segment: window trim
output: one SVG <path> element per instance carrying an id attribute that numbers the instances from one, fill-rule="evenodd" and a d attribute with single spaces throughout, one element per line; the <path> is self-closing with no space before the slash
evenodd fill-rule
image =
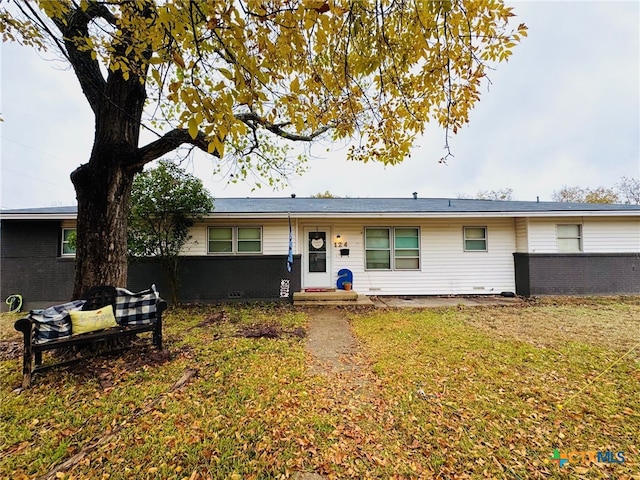
<path id="1" fill-rule="evenodd" d="M 416 226 L 399 226 L 393 227 L 393 269 L 397 271 L 420 271 L 421 259 L 421 249 L 420 228 Z M 396 231 L 399 229 L 415 229 L 417 234 L 417 248 L 401 248 L 399 249 L 396 245 L 397 241 Z M 397 258 L 408 259 L 417 259 L 419 265 L 415 268 L 397 268 Z M 410 251 L 417 250 L 417 255 L 415 256 L 398 257 L 396 254 L 397 250 L 405 251 L 412 250 Z"/>
<path id="2" fill-rule="evenodd" d="M 583 228 L 581 223 L 560 223 L 556 225 L 556 246 L 558 253 L 583 253 Z M 562 250 L 559 244 L 559 240 L 578 240 L 578 250 Z M 561 226 L 574 226 L 578 227 L 578 236 L 561 236 L 559 231 Z"/>
<path id="3" fill-rule="evenodd" d="M 230 255 L 247 256 L 262 255 L 264 251 L 264 240 L 263 227 L 258 225 L 207 225 L 207 255 L 212 255 L 221 256 Z M 210 245 L 211 239 L 210 235 L 211 229 L 231 229 L 231 252 L 214 252 L 210 251 Z M 247 240 L 239 240 L 238 229 L 257 229 L 259 232 L 259 239 L 254 241 L 259 241 L 260 245 L 259 251 L 251 252 L 239 251 L 239 242 L 243 242 Z"/>
<path id="4" fill-rule="evenodd" d="M 263 231 L 261 226 L 246 225 L 238 225 L 234 230 L 236 237 L 234 245 L 237 255 L 259 255 L 263 253 Z M 250 240 L 244 239 L 240 240 L 239 231 L 241 229 L 257 229 L 259 233 L 259 237 L 258 240 Z M 259 241 L 259 251 L 240 251 L 239 247 L 240 243 L 253 242 Z"/>
<path id="5" fill-rule="evenodd" d="M 68 258 L 76 256 L 76 249 L 72 252 L 65 252 L 64 250 L 66 245 L 68 246 L 70 240 L 65 240 L 65 232 L 77 232 L 77 228 L 73 227 L 61 227 L 60 250 L 60 256 Z"/>
<path id="6" fill-rule="evenodd" d="M 364 267 L 365 271 L 379 272 L 380 271 L 393 271 L 408 272 L 421 271 L 422 260 L 421 257 L 422 252 L 421 247 L 421 230 L 420 226 L 410 225 L 408 226 L 365 226 L 363 234 L 364 238 Z M 412 248 L 396 248 L 396 231 L 399 229 L 415 229 L 417 233 L 418 244 L 416 249 Z M 367 245 L 367 230 L 385 230 L 388 232 L 389 248 L 369 248 Z M 371 268 L 367 266 L 367 251 L 384 251 L 389 253 L 389 268 Z M 418 264 L 417 268 L 400 268 L 396 266 L 396 258 L 417 258 Z M 396 250 L 417 250 L 417 256 L 405 257 L 397 257 Z"/>
<path id="7" fill-rule="evenodd" d="M 469 225 L 471 226 L 463 226 L 463 251 L 466 252 L 484 252 L 484 253 L 488 252 L 488 227 L 480 225 L 473 225 L 475 226 Z M 467 238 L 467 229 L 484 229 L 484 238 Z M 482 240 L 484 241 L 484 249 L 467 249 L 467 240 L 471 240 L 475 241 Z"/>

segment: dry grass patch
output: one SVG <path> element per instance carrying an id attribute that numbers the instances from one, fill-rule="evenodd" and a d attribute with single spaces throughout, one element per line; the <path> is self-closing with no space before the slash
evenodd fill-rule
<path id="1" fill-rule="evenodd" d="M 638 361 L 610 345 L 610 339 L 603 342 L 607 347 L 581 341 L 579 337 L 557 339 L 553 327 L 543 330 L 515 324 L 561 318 L 565 325 L 589 325 L 597 332 L 607 330 L 611 314 L 607 308 L 601 316 L 596 306 L 579 308 L 575 305 L 532 305 L 524 308 L 498 307 L 470 307 L 415 311 L 397 310 L 352 316 L 353 326 L 381 382 L 381 393 L 388 416 L 394 419 L 393 429 L 406 447 L 412 449 L 417 477 L 468 478 L 577 478 L 629 478 L 640 469 L 637 440 L 640 436 L 640 373 Z M 624 464 L 571 464 L 560 469 L 549 460 L 555 448 L 564 451 L 623 451 L 627 459 Z M 608 306 L 616 313 L 619 309 L 628 321 L 633 321 L 634 305 Z M 640 330 L 636 329 L 626 339 L 639 343 Z"/>
<path id="2" fill-rule="evenodd" d="M 10 313 L 6 312 L 0 314 L 0 361 L 13 359 L 21 356 L 23 349 L 23 340 L 22 333 L 15 330 L 14 325 L 15 321 L 27 314 L 25 313 Z"/>
<path id="3" fill-rule="evenodd" d="M 632 354 L 636 359 L 640 357 L 640 297 L 617 297 L 593 298 L 569 297 L 544 297 L 530 300 L 519 305 L 500 307 L 478 307 L 461 311 L 461 318 L 470 324 L 499 338 L 508 338 L 526 342 L 542 348 L 556 348 L 569 342 L 578 342 L 625 353 L 636 346 Z"/>
<path id="4" fill-rule="evenodd" d="M 5 312 L 0 314 L 0 341 L 17 340 L 22 339 L 22 334 L 14 329 L 14 325 L 15 321 L 27 315 L 28 312 L 16 313 L 11 313 Z"/>

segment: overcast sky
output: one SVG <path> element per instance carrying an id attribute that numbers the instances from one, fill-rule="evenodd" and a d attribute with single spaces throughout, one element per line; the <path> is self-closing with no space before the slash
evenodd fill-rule
<path id="1" fill-rule="evenodd" d="M 250 184 L 229 185 L 211 175 L 211 160 L 198 154 L 188 169 L 199 176 L 215 197 L 311 195 L 328 190 L 336 196 L 365 197 L 410 197 L 415 190 L 422 197 L 455 197 L 484 190 L 512 188 L 517 200 L 547 200 L 564 185 L 589 187 L 612 186 L 623 176 L 640 178 L 640 2 L 558 2 L 511 2 L 518 17 L 513 25 L 523 20 L 529 27 L 529 36 L 516 49 L 511 59 L 489 75 L 492 83 L 471 115 L 471 123 L 450 140 L 453 156 L 445 166 L 437 162 L 444 154 L 444 132 L 434 126 L 429 129 L 410 158 L 398 166 L 386 167 L 370 163 L 360 164 L 346 161 L 346 147 L 324 143 L 312 148 L 309 169 L 302 177 L 290 179 L 289 187 L 275 192 L 266 187 L 252 193 Z M 9 208 L 73 205 L 76 199 L 68 174 L 89 157 L 93 134 L 93 116 L 72 72 L 25 47 L 4 43 L 1 48 L 1 160 L 0 207 Z"/>

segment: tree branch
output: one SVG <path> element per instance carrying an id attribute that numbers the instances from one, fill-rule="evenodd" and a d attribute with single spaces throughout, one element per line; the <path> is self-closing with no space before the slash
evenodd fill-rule
<path id="1" fill-rule="evenodd" d="M 187 129 L 174 129 L 158 139 L 139 149 L 138 159 L 136 163 L 130 165 L 133 167 L 142 167 L 146 164 L 174 150 L 183 144 L 190 144 L 208 153 L 208 148 L 209 142 L 201 131 L 194 140 L 190 135 Z M 213 155 L 219 157 L 218 153 L 214 151 Z"/>
<path id="2" fill-rule="evenodd" d="M 85 11 L 78 7 L 70 9 L 65 19 L 51 18 L 62 34 L 66 51 L 66 55 L 73 68 L 80 83 L 83 92 L 93 111 L 97 114 L 104 92 L 106 82 L 101 72 L 98 61 L 91 57 L 92 49 L 79 49 L 78 39 L 89 38 L 89 23 L 96 18 L 101 18 L 113 25 L 117 24 L 116 19 L 106 6 L 92 1 Z"/>
<path id="3" fill-rule="evenodd" d="M 302 135 L 288 132 L 282 129 L 282 125 L 269 123 L 263 118 L 252 112 L 247 112 L 249 113 L 237 114 L 236 113 L 235 118 L 241 121 L 254 130 L 259 126 L 282 138 L 293 141 L 298 141 L 311 142 L 316 138 L 329 130 L 331 126 L 327 125 L 307 135 Z"/>

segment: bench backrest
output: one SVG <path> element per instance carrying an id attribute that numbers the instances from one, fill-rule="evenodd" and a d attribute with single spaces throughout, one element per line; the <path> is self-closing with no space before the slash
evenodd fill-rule
<path id="1" fill-rule="evenodd" d="M 117 293 L 115 287 L 111 286 L 98 286 L 90 289 L 84 293 L 81 299 L 86 301 L 82 309 L 86 311 L 89 310 L 96 310 L 111 304 L 115 309 Z"/>

